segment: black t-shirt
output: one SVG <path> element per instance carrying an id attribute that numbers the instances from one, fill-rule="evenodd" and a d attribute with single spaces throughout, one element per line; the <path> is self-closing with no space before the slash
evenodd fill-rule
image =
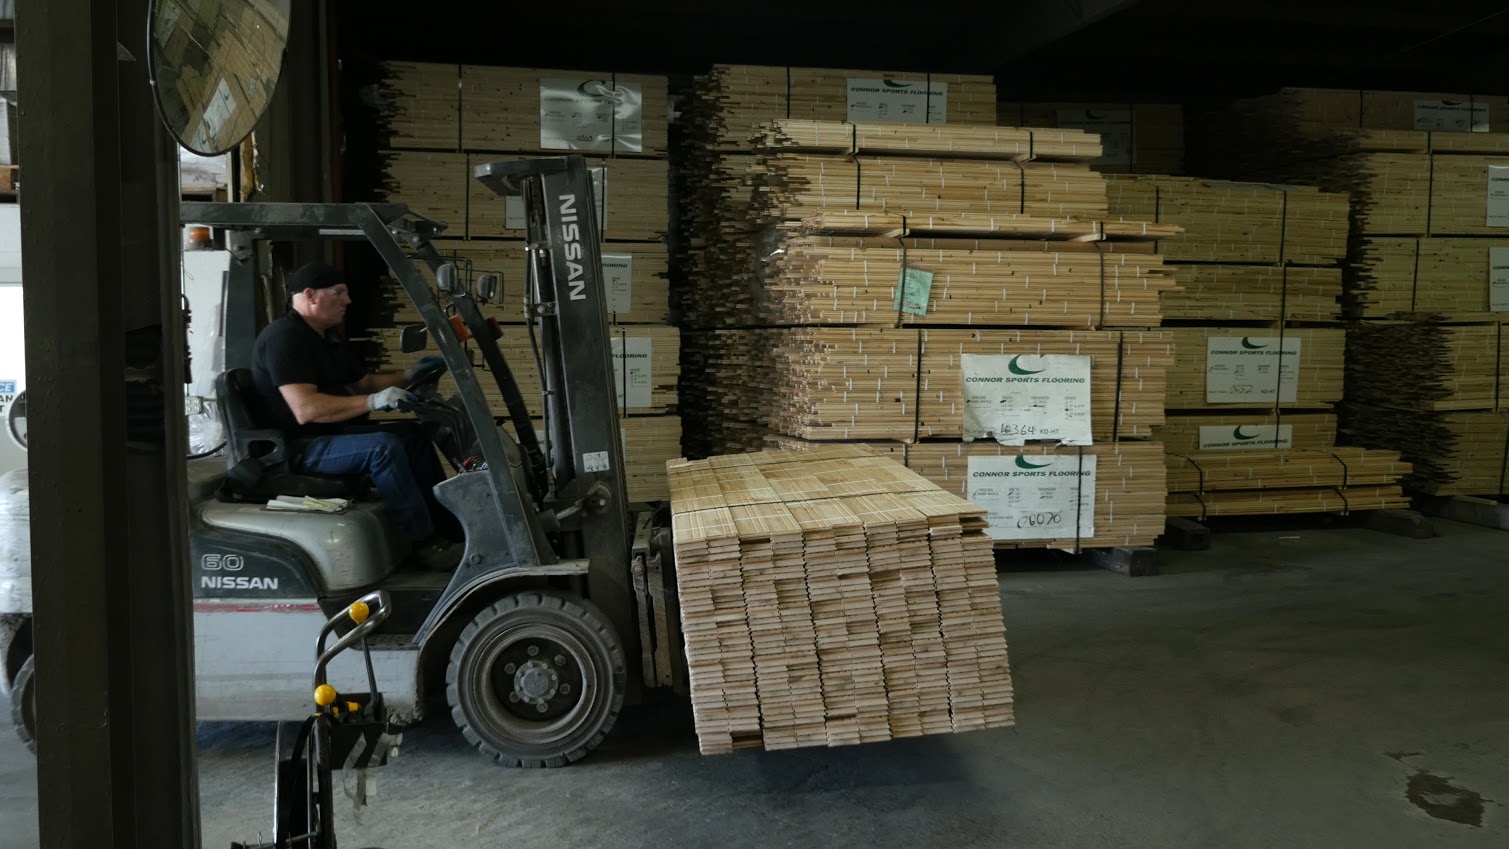
<path id="1" fill-rule="evenodd" d="M 269 324 L 259 335 L 254 345 L 252 372 L 260 407 L 252 411 L 259 425 L 281 429 L 288 435 L 310 436 L 340 432 L 352 424 L 359 424 L 367 419 L 366 415 L 339 423 L 312 423 L 301 426 L 277 387 L 289 384 L 314 384 L 320 393 L 341 396 L 356 394 L 348 387 L 363 378 L 366 371 L 350 345 L 343 340 L 318 334 L 297 312 L 290 311 L 286 316 Z"/>

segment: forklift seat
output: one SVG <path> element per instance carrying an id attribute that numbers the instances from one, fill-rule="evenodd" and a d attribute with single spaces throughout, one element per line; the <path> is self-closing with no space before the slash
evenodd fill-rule
<path id="1" fill-rule="evenodd" d="M 366 490 L 367 476 L 326 476 L 292 472 L 283 433 L 278 429 L 258 427 L 252 412 L 257 403 L 255 386 L 250 369 L 238 368 L 225 371 L 216 378 L 216 393 L 226 437 L 227 478 L 223 494 L 230 500 L 266 502 L 280 495 L 355 499 Z"/>

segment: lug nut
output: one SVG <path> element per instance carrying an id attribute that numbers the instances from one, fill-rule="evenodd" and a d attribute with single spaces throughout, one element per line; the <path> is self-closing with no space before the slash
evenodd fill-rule
<path id="1" fill-rule="evenodd" d="M 504 668 L 506 674 L 513 674 L 517 671 L 517 666 L 512 663 L 508 663 Z"/>
<path id="2" fill-rule="evenodd" d="M 563 655 L 555 655 L 554 662 L 559 666 L 564 666 L 567 662 L 567 658 Z"/>
<path id="3" fill-rule="evenodd" d="M 520 698 L 517 692 L 509 692 L 509 698 L 510 702 L 517 703 L 520 699 Z"/>
<path id="4" fill-rule="evenodd" d="M 547 711 L 548 707 L 546 703 L 542 701 L 536 704 L 537 712 L 543 713 Z"/>
<path id="5" fill-rule="evenodd" d="M 539 647 L 535 645 L 532 645 L 527 648 L 527 654 L 533 657 L 539 655 Z"/>

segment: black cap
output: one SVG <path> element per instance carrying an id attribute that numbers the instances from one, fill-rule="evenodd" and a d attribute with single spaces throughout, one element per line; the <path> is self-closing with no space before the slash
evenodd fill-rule
<path id="1" fill-rule="evenodd" d="M 301 267 L 288 278 L 287 285 L 288 293 L 293 294 L 308 289 L 326 289 L 344 282 L 344 275 L 339 271 L 330 265 L 318 262 L 311 262 Z"/>

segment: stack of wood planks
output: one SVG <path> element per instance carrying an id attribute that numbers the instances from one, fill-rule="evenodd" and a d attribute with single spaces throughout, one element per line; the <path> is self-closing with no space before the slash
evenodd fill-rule
<path id="1" fill-rule="evenodd" d="M 502 275 L 503 297 L 484 311 L 505 326 L 501 347 L 531 409 L 541 411 L 539 378 L 527 331 L 524 209 L 520 199 L 503 199 L 473 177 L 475 167 L 489 162 L 581 154 L 593 170 L 606 308 L 609 313 L 621 423 L 630 452 L 631 497 L 651 500 L 669 497 L 662 464 L 681 455 L 677 389 L 681 352 L 671 307 L 667 239 L 669 233 L 668 86 L 666 77 L 580 71 L 387 61 L 373 93 L 377 104 L 383 201 L 408 203 L 415 211 L 449 223 L 436 249 L 456 263 L 464 282 L 488 272 Z M 385 341 L 382 367 L 404 367 L 417 356 L 398 353 L 395 327 L 421 320 L 401 289 L 391 282 L 383 294 L 386 308 L 372 334 Z M 480 375 L 488 400 L 501 415 L 504 406 L 493 379 Z"/>
<path id="2" fill-rule="evenodd" d="M 1168 451 L 1168 515 L 1187 517 L 1368 509 L 1403 504 L 1397 452 L 1357 459 L 1354 465 L 1381 472 L 1371 477 L 1309 475 L 1316 451 L 1332 452 L 1336 441 L 1335 405 L 1342 400 L 1345 371 L 1345 331 L 1338 323 L 1349 232 L 1349 196 L 1302 185 L 1225 181 L 1161 175 L 1113 175 L 1108 177 L 1111 213 L 1178 224 L 1184 233 L 1158 248 L 1182 285 L 1163 296 L 1163 314 L 1178 355 L 1168 375 L 1167 422 L 1158 432 Z M 1206 467 L 1228 473 L 1199 474 Z"/>
<path id="3" fill-rule="evenodd" d="M 1094 133 L 1101 138 L 1103 154 L 1091 162 L 1092 167 L 1104 173 L 1141 173 L 1175 175 L 1184 174 L 1184 130 L 1182 108 L 1176 104 L 1089 102 L 1002 102 L 997 105 L 997 124 L 1004 126 L 1072 128 Z"/>
<path id="4" fill-rule="evenodd" d="M 1184 235 L 1158 247 L 1166 260 L 1177 268 L 1182 291 L 1168 293 L 1163 300 L 1164 318 L 1209 321 L 1335 321 L 1339 316 L 1342 281 L 1341 261 L 1346 257 L 1348 238 L 1348 197 L 1303 186 L 1218 181 L 1157 175 L 1115 175 L 1108 177 L 1110 214 L 1179 225 Z"/>
<path id="5" fill-rule="evenodd" d="M 846 121 L 776 113 L 752 124 L 746 111 L 727 118 L 725 102 L 693 95 L 686 113 L 706 116 L 687 155 L 709 169 L 689 180 L 688 250 L 678 300 L 684 314 L 682 411 L 688 418 L 687 456 L 702 457 L 772 445 L 795 449 L 855 441 L 882 450 L 936 484 L 977 503 L 993 517 L 987 533 L 999 547 L 1081 549 L 1148 545 L 1162 529 L 1165 488 L 1161 446 L 1149 440 L 1161 423 L 1173 346 L 1162 325 L 1161 298 L 1178 286 L 1156 246 L 1181 234 L 1179 225 L 1108 214 L 1105 176 L 1088 165 L 1103 152 L 1097 136 L 1077 129 L 956 125 L 949 123 Z M 721 130 L 732 121 L 747 130 L 741 140 Z"/>
<path id="6" fill-rule="evenodd" d="M 1453 93 L 1287 89 L 1269 97 L 1240 101 L 1215 113 L 1192 133 L 1192 142 L 1212 164 L 1224 161 L 1224 175 L 1241 178 L 1297 180 L 1352 196 L 1352 239 L 1344 297 L 1345 316 L 1364 322 L 1353 329 L 1349 340 L 1346 398 L 1340 427 L 1344 442 L 1400 452 L 1416 471 L 1406 479 L 1412 490 L 1423 493 L 1492 495 L 1506 491 L 1501 472 L 1506 447 L 1498 438 L 1501 409 L 1497 324 L 1509 310 L 1509 102 L 1504 97 Z"/>
<path id="7" fill-rule="evenodd" d="M 878 453 L 856 445 L 799 451 L 768 451 L 669 462 L 679 601 L 696 731 L 703 754 L 728 753 L 735 749 L 849 745 L 922 735 L 1013 726 L 1014 696 L 990 539 L 985 533 L 984 511 Z"/>
<path id="8" fill-rule="evenodd" d="M 1416 465 L 1408 482 L 1415 491 L 1432 495 L 1493 495 L 1509 491 L 1505 475 L 1509 455 L 1509 360 L 1503 323 L 1457 324 L 1370 322 L 1352 328 L 1348 340 L 1347 407 L 1342 429 L 1358 444 L 1386 446 L 1400 451 Z"/>

